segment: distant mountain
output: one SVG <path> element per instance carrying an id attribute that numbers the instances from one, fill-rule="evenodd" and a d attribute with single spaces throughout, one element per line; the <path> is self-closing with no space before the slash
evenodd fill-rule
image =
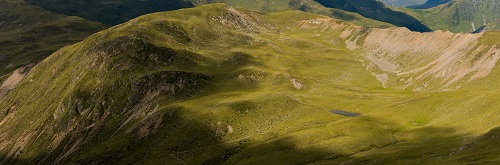
<path id="1" fill-rule="evenodd" d="M 500 2 L 497 0 L 456 0 L 448 2 L 448 3 L 424 10 L 418 9 L 412 9 L 414 10 L 407 9 L 408 13 L 410 13 L 421 20 L 427 25 L 433 29 L 438 30 L 449 30 L 455 32 L 468 32 L 475 31 L 486 23 L 486 30 L 500 29 L 499 25 L 500 21 Z"/>
<path id="2" fill-rule="evenodd" d="M 294 9 L 330 16 L 348 21 L 357 20 L 362 20 L 353 23 L 361 22 L 362 23 L 357 25 L 367 25 L 370 27 L 379 27 L 382 25 L 373 21 L 368 21 L 361 19 L 350 13 L 358 13 L 358 14 L 367 18 L 382 22 L 386 22 L 398 26 L 407 28 L 413 31 L 425 32 L 432 31 L 427 26 L 423 24 L 418 20 L 409 15 L 402 12 L 391 10 L 393 9 L 387 7 L 381 2 L 374 0 L 294 0 L 272 1 L 253 0 L 249 1 L 231 0 L 216 0 L 212 1 L 206 0 L 199 0 L 196 2 L 204 2 L 201 4 L 205 4 L 215 2 L 223 2 L 231 5 L 264 12 L 269 11 L 277 11 L 285 9 Z M 342 11 L 351 12 L 348 13 Z"/>
<path id="3" fill-rule="evenodd" d="M 380 1 L 388 5 L 395 7 L 402 7 L 414 5 L 422 4 L 426 2 L 428 0 L 382 0 Z"/>
<path id="4" fill-rule="evenodd" d="M 353 22 L 357 24 L 372 27 L 378 27 L 387 26 L 380 22 L 386 22 L 398 26 L 406 27 L 414 31 L 426 32 L 431 30 L 416 19 L 404 13 L 392 10 L 379 1 L 373 0 L 317 0 L 313 1 L 307 0 L 289 0 L 277 1 L 251 0 L 247 1 L 235 0 L 178 0 L 172 1 L 136 0 L 94 1 L 81 1 L 65 0 L 61 1 L 49 0 L 28 0 L 29 2 L 55 12 L 70 15 L 77 15 L 89 19 L 112 25 L 120 23 L 141 15 L 154 12 L 172 10 L 213 3 L 226 3 L 235 6 L 262 12 L 270 12 L 290 9 L 294 9 L 316 13 L 331 16 L 335 18 L 343 18 L 349 21 L 354 20 Z M 370 21 L 360 17 L 358 14 L 377 21 Z"/>
<path id="5" fill-rule="evenodd" d="M 400 11 L 395 11 L 385 6 L 382 2 L 373 0 L 314 0 L 327 7 L 336 8 L 352 12 L 358 13 L 368 18 L 374 19 L 379 21 L 388 22 L 397 26 L 406 27 L 413 31 L 428 32 L 432 30 L 412 16 Z"/>
<path id="6" fill-rule="evenodd" d="M 193 7 L 192 4 L 183 0 L 86 0 L 82 1 L 78 0 L 26 0 L 26 1 L 54 12 L 67 15 L 78 16 L 110 25 L 115 25 L 124 22 L 141 15 L 161 11 L 165 11 L 174 10 L 182 8 Z"/>
<path id="7" fill-rule="evenodd" d="M 255 11 L 266 13 L 271 12 L 275 12 L 285 10 L 299 10 L 312 13 L 324 15 L 343 20 L 348 21 L 357 25 L 369 27 L 374 27 L 385 28 L 395 26 L 387 22 L 383 22 L 368 18 L 361 15 L 359 13 L 347 11 L 335 8 L 326 7 L 322 5 L 315 1 L 309 0 L 286 0 L 276 1 L 254 0 L 243 1 L 239 0 L 188 0 L 196 6 L 197 6 L 219 2 L 220 3 L 226 3 L 230 5 L 235 7 L 239 7 Z"/>
<path id="8" fill-rule="evenodd" d="M 420 4 L 408 6 L 409 8 L 420 9 L 426 9 L 438 6 L 439 5 L 447 3 L 451 1 L 452 0 L 428 0 L 426 3 L 422 4 Z"/>
<path id="9" fill-rule="evenodd" d="M 54 13 L 32 5 L 21 0 L 0 0 L 0 80 L 5 80 L 14 70 L 32 63 L 36 63 L 40 61 L 57 50 L 64 46 L 72 44 L 79 41 L 100 30 L 107 28 L 108 26 L 95 22 L 82 19 L 82 18 L 66 16 Z"/>

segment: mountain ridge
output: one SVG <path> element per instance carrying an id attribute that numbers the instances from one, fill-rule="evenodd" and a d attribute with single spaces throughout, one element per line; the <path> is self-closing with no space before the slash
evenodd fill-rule
<path id="1" fill-rule="evenodd" d="M 318 0 L 313 1 L 307 0 L 268 1 L 255 0 L 251 1 L 221 0 L 178 0 L 168 3 L 173 3 L 177 5 L 156 5 L 152 7 L 147 3 L 154 3 L 151 1 L 123 0 L 119 2 L 114 1 L 106 3 L 102 2 L 89 1 L 84 4 L 76 4 L 72 1 L 63 1 L 64 5 L 56 4 L 60 2 L 33 0 L 28 1 L 34 4 L 43 7 L 49 10 L 65 14 L 73 15 L 76 13 L 71 10 L 77 10 L 76 14 L 85 18 L 93 20 L 100 20 L 100 22 L 107 24 L 115 24 L 123 22 L 140 15 L 155 12 L 196 6 L 214 3 L 223 3 L 256 11 L 263 12 L 273 12 L 283 10 L 301 10 L 324 15 L 332 16 L 336 18 L 346 18 L 345 16 L 359 20 L 355 22 L 365 26 L 381 27 L 385 23 L 389 23 L 398 26 L 404 26 L 414 31 L 427 32 L 431 30 L 419 21 L 411 16 L 399 11 L 394 11 L 390 8 L 386 7 L 383 3 L 373 0 L 345 0 L 337 2 L 332 1 Z M 132 12 L 126 12 L 131 17 L 124 17 L 119 15 L 121 9 L 126 10 L 139 4 L 146 6 L 144 11 Z M 108 12 L 116 14 L 101 14 L 100 9 L 104 10 L 108 9 L 112 11 Z M 108 20 L 107 17 L 111 17 L 121 19 L 116 21 Z M 371 21 L 361 18 L 357 14 L 373 20 Z M 378 11 L 384 12 L 384 15 L 373 13 Z M 349 4 L 347 8 L 343 4 Z M 86 8 L 84 6 L 96 6 Z M 98 10 L 96 13 L 91 10 Z M 68 9 L 68 6 L 74 7 Z"/>

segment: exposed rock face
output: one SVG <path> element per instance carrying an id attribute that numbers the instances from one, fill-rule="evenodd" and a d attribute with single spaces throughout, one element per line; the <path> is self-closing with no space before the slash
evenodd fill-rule
<path id="1" fill-rule="evenodd" d="M 15 89 L 15 88 L 28 73 L 29 71 L 35 64 L 30 64 L 26 66 L 24 66 L 15 70 L 14 71 L 2 84 L 0 87 L 0 98 L 2 98 L 11 90 Z"/>
<path id="2" fill-rule="evenodd" d="M 412 86 L 415 90 L 432 89 L 445 89 L 458 82 L 464 80 L 467 82 L 478 78 L 485 77 L 494 67 L 499 58 L 500 49 L 495 45 L 488 45 L 477 42 L 482 36 L 482 34 L 456 34 L 448 32 L 438 31 L 430 33 L 416 33 L 400 28 L 395 29 L 373 29 L 366 35 L 359 48 L 362 50 L 361 56 L 367 61 L 367 68 L 375 73 L 386 74 L 390 75 L 390 81 L 391 85 L 407 87 Z"/>
<path id="3" fill-rule="evenodd" d="M 445 31 L 438 31 L 427 33 L 423 33 L 413 32 L 405 28 L 373 29 L 358 27 L 340 23 L 335 23 L 327 19 L 318 18 L 317 20 L 303 21 L 297 27 L 304 28 L 317 29 L 318 33 L 340 33 L 339 37 L 344 39 L 345 46 L 351 50 L 356 51 L 362 61 L 364 61 L 366 67 L 384 86 L 402 88 L 409 88 L 417 91 L 424 90 L 448 90 L 461 86 L 460 82 L 469 82 L 473 80 L 487 76 L 495 66 L 499 58 L 500 50 L 498 43 L 489 43 L 479 42 L 486 39 L 493 38 L 488 35 L 484 36 L 484 33 L 474 34 L 465 34 L 453 33 Z M 314 21 L 323 22 L 320 24 L 314 24 Z"/>

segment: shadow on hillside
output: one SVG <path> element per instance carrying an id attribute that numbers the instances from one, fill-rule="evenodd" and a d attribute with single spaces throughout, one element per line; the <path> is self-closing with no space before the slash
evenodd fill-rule
<path id="1" fill-rule="evenodd" d="M 413 31 L 424 32 L 428 32 L 432 31 L 431 29 L 412 16 L 403 12 L 397 11 L 387 7 L 381 2 L 372 0 L 368 1 L 338 0 L 313 0 L 326 7 L 334 8 L 357 13 L 365 17 L 384 22 L 388 22 L 397 26 L 405 27 Z"/>
<path id="2" fill-rule="evenodd" d="M 87 145 L 82 147 L 74 156 L 62 162 L 67 162 L 82 164 L 155 164 L 167 162 L 167 164 L 206 164 L 243 163 L 256 164 L 268 162 L 273 162 L 279 164 L 303 164 L 312 162 L 332 153 L 321 149 L 309 148 L 297 148 L 293 139 L 286 137 L 271 140 L 270 143 L 256 144 L 252 144 L 245 138 L 227 143 L 223 141 L 224 136 L 230 136 L 230 132 L 226 124 L 221 122 L 213 123 L 202 122 L 202 120 L 191 119 L 183 112 L 188 111 L 181 107 L 170 107 L 165 109 L 158 111 L 156 117 L 144 121 L 136 128 L 129 130 L 128 133 L 117 135 L 110 137 L 100 136 L 95 140 L 104 139 L 101 142 Z M 238 153 L 244 149 L 248 151 L 257 151 L 240 154 Z M 161 116 L 161 124 L 155 123 L 159 117 L 157 116 Z M 155 129 L 155 125 L 160 127 Z"/>
<path id="3" fill-rule="evenodd" d="M 424 127 L 421 128 L 402 133 L 397 133 L 398 141 L 392 144 L 386 146 L 373 148 L 363 153 L 356 154 L 349 158 L 341 158 L 332 162 L 346 162 L 352 164 L 389 164 L 387 163 L 420 164 L 429 161 L 436 163 L 435 161 L 440 162 L 448 155 L 464 143 L 463 139 L 469 137 L 468 135 L 455 135 L 455 129 L 447 128 Z"/>
<path id="4" fill-rule="evenodd" d="M 396 135 L 401 140 L 389 145 L 367 144 L 370 148 L 364 149 L 358 153 L 345 153 L 331 149 L 327 146 L 322 148 L 299 145 L 295 139 L 287 135 L 269 139 L 264 142 L 252 142 L 243 138 L 229 143 L 222 140 L 226 136 L 231 134 L 224 123 L 211 123 L 191 117 L 183 107 L 171 106 L 158 111 L 143 120 L 134 127 L 116 135 L 100 134 L 66 159 L 58 163 L 66 164 L 70 163 L 85 164 L 222 164 L 306 164 L 310 163 L 329 164 L 369 164 L 408 163 L 412 164 L 433 163 L 455 160 L 462 162 L 477 163 L 489 155 L 473 154 L 479 151 L 486 154 L 495 154 L 495 147 L 498 136 L 499 129 L 495 129 L 483 136 L 473 139 L 470 135 L 462 134 L 457 134 L 455 129 L 447 128 L 425 127 L 419 128 Z M 22 159 L 2 159 L 1 164 L 29 164 L 35 162 L 42 164 L 50 164 L 54 162 L 53 155 L 40 155 L 36 158 Z M 376 118 L 367 117 L 366 124 L 373 122 L 374 130 L 391 123 L 383 120 L 376 122 Z M 362 142 L 374 137 L 353 137 Z M 345 121 L 364 119 L 349 118 Z M 485 148 L 490 150 L 484 152 Z"/>
<path id="5" fill-rule="evenodd" d="M 148 127 L 141 126 L 130 133 L 117 136 L 98 144 L 103 150 L 96 149 L 95 146 L 88 146 L 74 155 L 70 162 L 84 164 L 153 164 L 161 162 L 168 162 L 168 164 L 304 164 L 313 163 L 336 164 L 342 163 L 355 164 L 419 163 L 433 163 L 447 161 L 450 156 L 460 157 L 462 146 L 469 144 L 470 135 L 456 134 L 456 129 L 446 128 L 424 127 L 403 133 L 399 135 L 408 140 L 399 141 L 393 144 L 385 145 L 367 143 L 371 148 L 363 149 L 357 153 L 345 153 L 340 151 L 332 150 L 327 146 L 321 148 L 304 146 L 304 144 L 298 145 L 296 140 L 292 137 L 285 135 L 269 139 L 264 142 L 251 142 L 247 139 L 241 139 L 225 143 L 222 139 L 229 134 L 224 124 L 205 123 L 195 119 L 188 119 L 182 107 L 175 107 L 158 112 L 163 116 L 161 127 L 155 131 L 151 123 Z M 150 134 L 142 138 L 137 134 L 144 132 L 144 128 L 149 129 Z M 353 137 L 362 142 L 371 141 L 369 137 Z M 374 127 L 380 127 L 380 124 L 387 124 L 391 122 L 374 123 Z M 369 118 L 367 122 L 372 122 L 373 118 Z M 478 154 L 476 158 L 481 158 Z M 468 160 L 473 162 L 478 160 Z"/>
<path id="6" fill-rule="evenodd" d="M 22 158 L 16 157 L 14 158 L 8 157 L 4 154 L 6 153 L 0 153 L 0 164 L 20 165 L 31 164 L 35 164 L 32 162 L 34 162 L 32 158 Z M 21 152 L 22 152 L 23 151 L 18 151 Z M 19 153 L 21 154 L 23 153 Z"/>
<path id="7" fill-rule="evenodd" d="M 182 159 L 178 158 L 177 153 L 192 149 L 208 154 L 202 147 L 226 149 L 220 139 L 223 133 L 214 123 L 206 123 L 192 118 L 191 114 L 183 114 L 183 107 L 171 107 L 156 111 L 156 107 L 160 104 L 187 100 L 211 94 L 220 88 L 215 81 L 230 81 L 236 77 L 233 72 L 239 68 L 253 63 L 250 56 L 242 53 L 233 53 L 223 64 L 227 72 L 203 74 L 197 71 L 194 63 L 201 61 L 207 64 L 211 68 L 217 68 L 217 62 L 203 60 L 201 55 L 185 50 L 175 50 L 124 37 L 119 37 L 114 40 L 97 45 L 94 50 L 87 52 L 97 59 L 97 65 L 91 69 L 99 71 L 99 64 L 111 66 L 104 72 L 100 72 L 77 81 L 74 88 L 69 88 L 66 95 L 60 99 L 52 99 L 46 95 L 54 95 L 53 91 L 43 90 L 32 95 L 35 100 L 21 110 L 28 111 L 30 106 L 45 105 L 40 103 L 62 104 L 56 111 L 68 111 L 64 116 L 52 117 L 53 107 L 39 107 L 33 108 L 50 115 L 49 120 L 39 119 L 34 119 L 28 115 L 20 116 L 4 125 L 6 129 L 19 130 L 34 134 L 41 138 L 26 138 L 30 143 L 19 157 L 7 157 L 5 153 L 0 152 L 0 164 L 66 164 L 70 162 L 85 164 L 111 164 L 134 163 L 177 162 Z M 26 121 L 28 120 L 40 120 L 45 130 L 20 130 L 25 127 L 17 127 L 15 121 Z M 16 93 L 11 95 L 12 100 L 23 103 L 25 96 Z M 139 75 L 125 70 L 131 68 L 135 70 L 146 70 L 147 73 Z M 209 154 L 192 161 L 201 162 L 213 157 Z M 9 143 L 20 142 L 13 140 L 19 136 L 10 135 L 6 138 Z M 256 83 L 245 83 L 248 89 L 256 88 Z M 175 65 L 177 69 L 188 71 L 171 71 L 167 69 Z M 8 150 L 15 147 L 0 145 L 0 149 Z M 49 70 L 41 70 L 37 74 L 48 75 Z M 234 81 L 229 87 L 242 85 L 242 83 Z M 21 94 L 30 88 L 19 88 Z M 54 75 L 55 80 L 66 75 Z M 103 61 L 108 57 L 115 57 L 110 61 Z M 64 69 L 76 72 L 73 67 Z M 105 82 L 96 87 L 97 81 Z M 107 75 L 117 76 L 111 80 Z M 33 157 L 21 155 L 31 153 Z M 57 144 L 55 139 L 60 139 L 61 143 Z M 40 88 L 48 88 L 43 83 Z"/>

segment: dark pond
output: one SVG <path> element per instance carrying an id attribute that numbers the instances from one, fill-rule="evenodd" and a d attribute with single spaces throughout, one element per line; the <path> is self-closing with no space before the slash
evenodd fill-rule
<path id="1" fill-rule="evenodd" d="M 338 110 L 331 110 L 330 112 L 335 114 L 344 116 L 349 117 L 355 117 L 360 115 L 359 113 L 347 112 L 348 111 Z"/>

